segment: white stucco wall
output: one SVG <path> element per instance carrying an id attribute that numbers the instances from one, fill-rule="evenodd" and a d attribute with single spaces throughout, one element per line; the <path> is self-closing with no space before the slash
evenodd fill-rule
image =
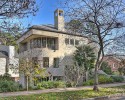
<path id="1" fill-rule="evenodd" d="M 0 75 L 3 75 L 5 73 L 6 63 L 6 58 L 0 58 Z"/>
<path id="2" fill-rule="evenodd" d="M 14 46 L 10 46 L 0 45 L 0 51 L 6 51 L 8 54 L 8 59 L 7 57 L 8 63 L 8 68 L 9 66 L 10 68 L 9 64 L 13 64 L 14 66 L 19 67 L 18 64 L 19 66 L 18 58 L 15 58 L 15 50 Z M 4 68 L 6 64 L 6 58 L 0 58 L 0 71 L 6 68 Z M 9 74 L 11 74 L 11 77 L 19 77 L 19 73 L 13 73 L 13 71 L 9 68 Z M 2 71 L 3 75 L 5 72 L 6 71 Z M 2 67 L 1 68 L 1 66 L 2 66 Z M 1 75 L 1 74 L 0 73 L 0 75 Z"/>

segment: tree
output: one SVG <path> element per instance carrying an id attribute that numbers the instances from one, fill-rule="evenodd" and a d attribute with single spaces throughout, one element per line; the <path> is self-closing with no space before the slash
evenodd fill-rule
<path id="1" fill-rule="evenodd" d="M 17 40 L 21 35 L 20 33 L 12 33 L 14 34 L 10 33 L 8 33 L 2 32 L 4 33 L 0 33 L 0 41 L 1 41 L 3 45 L 10 46 L 15 46 L 16 51 L 18 51 L 18 46 L 16 42 Z"/>
<path id="2" fill-rule="evenodd" d="M 41 68 L 38 63 L 39 62 L 32 60 L 34 59 L 28 58 L 22 58 L 24 59 L 20 59 L 19 64 L 19 70 L 20 74 L 24 74 L 25 77 L 26 75 L 26 80 L 27 86 L 26 84 L 27 90 L 28 92 L 29 84 L 29 79 L 31 81 L 32 80 L 37 81 L 36 78 L 37 76 L 38 78 L 38 76 L 43 78 L 47 75 L 45 73 L 46 69 L 45 68 Z"/>
<path id="3" fill-rule="evenodd" d="M 78 66 L 84 69 L 86 74 L 85 77 L 86 75 L 86 80 L 88 80 L 88 75 L 89 71 L 91 71 L 94 67 L 95 60 L 96 58 L 95 54 L 93 50 L 95 48 L 93 48 L 89 46 L 83 45 L 84 46 L 76 47 L 77 49 L 74 54 L 74 61 L 78 63 Z"/>
<path id="4" fill-rule="evenodd" d="M 121 28 L 123 24 L 121 22 L 125 19 L 124 15 L 125 17 L 124 11 L 125 7 L 124 0 L 65 0 L 61 2 L 65 5 L 62 5 L 65 10 L 66 14 L 65 14 L 68 19 L 73 20 L 73 19 L 78 20 L 81 22 L 84 27 L 83 33 L 91 37 L 92 38 L 91 41 L 92 42 L 96 43 L 98 46 L 98 52 L 96 61 L 95 66 L 94 84 L 94 86 L 93 90 L 99 90 L 98 87 L 98 76 L 97 71 L 101 64 L 103 60 L 104 54 L 104 49 L 113 42 L 113 40 L 117 38 L 117 33 L 118 35 L 121 31 L 122 28 Z M 120 31 L 117 31 L 118 28 Z"/>
<path id="5" fill-rule="evenodd" d="M 36 15 L 34 14 L 38 11 L 38 7 L 36 1 L 37 0 L 1 0 L 0 3 L 0 24 L 1 22 L 0 27 L 0 31 L 6 31 L 8 32 L 18 30 L 20 26 L 20 22 L 18 25 L 15 21 L 14 23 L 14 19 L 16 19 L 16 20 L 26 17 L 27 17 L 31 14 Z"/>
<path id="6" fill-rule="evenodd" d="M 75 33 L 80 31 L 80 30 L 82 27 L 82 23 L 78 20 L 71 20 L 70 22 L 66 23 L 66 29 L 70 30 L 71 32 L 75 32 Z"/>
<path id="7" fill-rule="evenodd" d="M 120 66 L 118 69 L 120 75 L 125 75 L 125 59 L 121 59 Z"/>
<path id="8" fill-rule="evenodd" d="M 79 84 L 79 80 L 82 75 L 83 77 L 83 69 L 80 67 L 79 66 L 76 61 L 75 64 L 76 65 L 66 66 L 65 65 L 64 73 L 66 82 L 69 84 L 71 84 L 72 87 L 76 86 L 75 87 Z"/>
<path id="9" fill-rule="evenodd" d="M 103 61 L 100 68 L 102 70 L 107 74 L 110 74 L 108 75 L 112 74 L 112 72 L 111 68 L 108 64 L 108 63 Z"/>

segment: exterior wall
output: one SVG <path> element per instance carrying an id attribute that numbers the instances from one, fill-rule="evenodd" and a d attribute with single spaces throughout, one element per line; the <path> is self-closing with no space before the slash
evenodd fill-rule
<path id="1" fill-rule="evenodd" d="M 88 39 L 83 37 L 81 37 L 70 35 L 58 33 L 50 32 L 39 30 L 32 30 L 33 34 L 32 37 L 30 37 L 26 39 L 23 41 L 21 42 L 28 42 L 28 50 L 23 52 L 19 54 L 19 58 L 28 57 L 32 58 L 33 57 L 38 57 L 39 62 L 40 60 L 41 67 L 43 67 L 43 57 L 49 57 L 49 68 L 47 68 L 47 71 L 51 73 L 53 77 L 54 76 L 64 76 L 64 69 L 65 65 L 73 65 L 73 63 L 72 56 L 74 52 L 76 49 L 76 47 L 72 45 L 66 45 L 65 42 L 65 38 L 80 40 L 79 45 L 87 44 L 88 43 Z M 30 41 L 32 38 L 41 37 L 46 37 L 44 36 L 49 37 L 53 37 L 58 38 L 58 50 L 53 50 L 46 48 L 38 48 L 30 49 Z M 59 68 L 53 68 L 53 59 L 55 58 L 59 58 Z M 24 84 L 24 78 L 19 78 L 23 80 L 19 80 L 22 81 Z"/>
<path id="2" fill-rule="evenodd" d="M 9 54 L 8 55 L 7 61 L 6 58 L 0 58 L 0 64 L 1 62 L 0 66 L 2 64 L 4 68 L 6 64 L 6 61 L 8 62 L 8 66 L 9 68 L 9 64 L 13 64 L 15 67 L 15 64 L 17 68 L 19 63 L 18 62 L 18 58 L 15 58 L 15 50 L 14 46 L 10 46 L 0 45 L 0 51 L 5 51 Z M 19 77 L 19 73 L 15 73 L 17 74 L 13 73 L 13 72 L 10 68 L 9 70 L 9 74 L 11 74 L 11 77 L 17 77 L 15 78 Z M 2 70 L 0 67 L 0 72 Z M 5 73 L 5 71 L 2 72 Z M 4 60 L 1 60 L 2 59 Z M 1 75 L 1 74 L 0 73 L 0 75 Z"/>
<path id="3" fill-rule="evenodd" d="M 6 66 L 6 58 L 0 58 L 0 75 L 4 75 Z"/>
<path id="4" fill-rule="evenodd" d="M 103 61 L 107 62 L 110 67 L 111 67 L 112 71 L 115 71 L 113 72 L 118 71 L 118 69 L 120 65 L 120 61 L 119 60 L 112 57 L 104 57 L 104 60 Z"/>

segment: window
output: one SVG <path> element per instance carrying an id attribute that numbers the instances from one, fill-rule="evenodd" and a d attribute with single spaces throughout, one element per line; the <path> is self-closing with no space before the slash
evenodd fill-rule
<path id="1" fill-rule="evenodd" d="M 46 48 L 46 41 L 47 43 L 46 38 L 45 36 L 43 39 L 42 37 L 42 47 L 45 48 Z"/>
<path id="2" fill-rule="evenodd" d="M 53 38 L 47 38 L 47 47 L 53 50 L 57 49 L 56 48 L 55 39 Z"/>
<path id="3" fill-rule="evenodd" d="M 22 52 L 27 50 L 27 42 L 25 43 L 21 43 L 20 46 L 20 52 Z"/>
<path id="4" fill-rule="evenodd" d="M 66 45 L 69 44 L 69 39 L 67 38 L 66 37 L 65 42 Z"/>
<path id="5" fill-rule="evenodd" d="M 59 68 L 59 58 L 54 58 L 53 68 L 54 67 L 55 68 Z"/>
<path id="6" fill-rule="evenodd" d="M 32 50 L 33 46 L 33 40 L 30 40 L 30 47 Z"/>
<path id="7" fill-rule="evenodd" d="M 40 48 L 41 48 L 41 38 L 37 38 L 37 47 Z"/>
<path id="8" fill-rule="evenodd" d="M 36 39 L 32 39 L 30 42 L 30 46 L 31 50 L 33 48 L 40 48 L 41 46 L 41 38 L 34 38 Z"/>
<path id="9" fill-rule="evenodd" d="M 53 76 L 53 80 L 56 81 L 63 80 L 63 77 L 61 76 Z"/>
<path id="10" fill-rule="evenodd" d="M 49 68 L 49 57 L 43 57 L 43 67 L 47 68 L 48 66 Z"/>
<path id="11" fill-rule="evenodd" d="M 75 40 L 75 45 L 79 45 L 79 40 Z"/>
<path id="12" fill-rule="evenodd" d="M 74 39 L 70 39 L 70 44 L 73 45 L 74 45 Z"/>
<path id="13" fill-rule="evenodd" d="M 32 59 L 33 67 L 39 66 L 38 65 L 38 58 L 37 57 L 33 57 Z"/>

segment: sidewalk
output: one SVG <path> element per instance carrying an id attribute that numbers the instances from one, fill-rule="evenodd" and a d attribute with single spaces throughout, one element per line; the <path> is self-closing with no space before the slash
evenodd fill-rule
<path id="1" fill-rule="evenodd" d="M 72 91 L 81 90 L 89 88 L 93 88 L 93 86 L 83 86 L 83 87 L 69 88 L 59 88 L 49 89 L 43 90 L 39 90 L 25 91 L 14 92 L 0 93 L 0 97 L 5 97 L 14 96 L 25 95 L 38 94 L 44 93 L 55 92 L 59 92 Z M 112 87 L 125 85 L 125 83 L 115 83 L 113 84 L 107 84 L 97 85 L 100 87 Z"/>

